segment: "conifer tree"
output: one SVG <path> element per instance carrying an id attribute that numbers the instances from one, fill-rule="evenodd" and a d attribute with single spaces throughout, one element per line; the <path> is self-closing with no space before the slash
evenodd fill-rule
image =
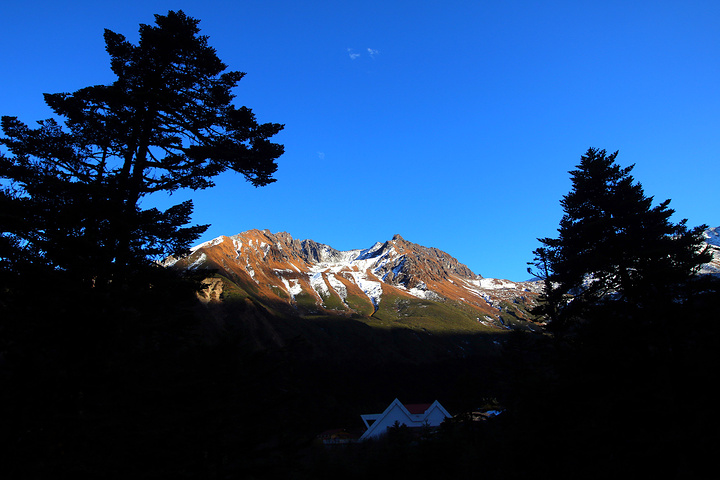
<path id="1" fill-rule="evenodd" d="M 669 221 L 674 211 L 668 207 L 670 199 L 652 207 L 653 197 L 646 196 L 641 185 L 630 176 L 633 166 L 623 168 L 615 163 L 617 152 L 608 155 L 606 151 L 590 148 L 581 158 L 580 164 L 571 172 L 572 190 L 560 200 L 564 211 L 558 231 L 559 237 L 539 239 L 543 246 L 535 250 L 535 273 L 545 281 L 544 297 L 547 302 L 542 312 L 551 317 L 557 328 L 574 316 L 581 316 L 586 308 L 611 299 L 625 302 L 639 307 L 678 298 L 678 288 L 688 281 L 709 258 L 709 254 L 702 248 L 704 225 L 689 229 L 685 219 L 676 224 Z"/>
<path id="2" fill-rule="evenodd" d="M 15 117 L 3 116 L 0 158 L 0 179 L 5 179 L 0 197 L 8 208 L 1 218 L 0 267 L 4 267 L 3 277 L 9 284 L 14 273 L 25 271 L 30 266 L 48 274 L 62 273 L 68 280 L 90 288 L 126 287 L 131 283 L 145 278 L 155 259 L 183 252 L 208 226 L 187 226 L 193 208 L 190 200 L 163 211 L 140 208 L 140 200 L 149 194 L 187 188 L 196 190 L 213 186 L 212 178 L 228 169 L 242 174 L 254 187 L 270 184 L 284 147 L 268 140 L 282 129 L 282 124 L 258 123 L 250 108 L 233 106 L 233 89 L 245 74 L 227 70 L 198 28 L 199 21 L 174 10 L 165 15 L 155 15 L 155 25 L 141 25 L 138 45 L 127 41 L 124 36 L 106 29 L 104 38 L 116 79 L 112 84 L 86 87 L 73 93 L 45 94 L 45 101 L 57 115 L 64 117 L 64 126 L 52 119 L 41 121 L 37 128 L 30 128 Z"/>
<path id="3" fill-rule="evenodd" d="M 244 74 L 227 70 L 199 30 L 197 21 L 180 11 L 156 16 L 154 25 L 141 25 L 137 45 L 106 29 L 104 38 L 116 80 L 108 85 L 89 86 L 75 92 L 45 95 L 46 102 L 61 120 L 47 119 L 32 128 L 14 117 L 2 117 L 0 141 L 0 365 L 3 443 L 2 471 L 27 472 L 29 477 L 76 476 L 103 477 L 110 471 L 121 477 L 147 476 L 149 471 L 168 478 L 203 469 L 203 479 L 218 473 L 237 444 L 235 423 L 236 397 L 226 389 L 220 394 L 192 396 L 218 385 L 247 384 L 235 380 L 244 374 L 234 348 L 210 351 L 207 337 L 200 337 L 195 281 L 158 266 L 155 260 L 185 251 L 207 227 L 188 225 L 193 206 L 189 200 L 162 211 L 141 206 L 149 194 L 212 187 L 214 177 L 227 170 L 238 172 L 256 187 L 271 184 L 283 147 L 269 140 L 283 125 L 257 122 L 250 108 L 233 106 L 233 90 Z"/>

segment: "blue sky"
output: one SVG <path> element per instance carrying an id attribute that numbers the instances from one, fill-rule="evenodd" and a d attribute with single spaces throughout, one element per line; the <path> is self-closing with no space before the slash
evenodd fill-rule
<path id="1" fill-rule="evenodd" d="M 399 233 L 407 240 L 446 251 L 483 276 L 523 280 L 538 237 L 554 236 L 562 213 L 558 200 L 570 189 L 569 172 L 590 146 L 619 152 L 620 165 L 637 164 L 632 174 L 657 201 L 671 198 L 676 221 L 687 217 L 690 225 L 720 225 L 717 195 L 720 172 L 720 2 L 714 1 L 341 1 L 47 1 L 0 3 L 0 115 L 15 115 L 30 123 L 53 115 L 43 102 L 42 93 L 71 92 L 85 86 L 113 82 L 102 36 L 104 27 L 136 40 L 139 23 L 153 23 L 155 14 L 180 9 L 201 20 L 200 27 L 229 69 L 247 72 L 238 89 L 236 103 L 252 108 L 259 121 L 286 124 L 276 141 L 285 145 L 274 184 L 256 190 L 238 175 L 221 175 L 214 189 L 152 200 L 161 207 L 189 198 L 195 201 L 194 223 L 213 224 L 202 240 L 255 228 L 289 232 L 295 239 L 311 238 L 339 249 L 365 248 Z"/>

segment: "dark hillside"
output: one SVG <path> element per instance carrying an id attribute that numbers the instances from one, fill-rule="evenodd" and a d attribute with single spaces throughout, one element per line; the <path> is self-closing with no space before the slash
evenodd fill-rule
<path id="1" fill-rule="evenodd" d="M 597 309 L 597 319 L 574 336 L 560 339 L 523 331 L 494 334 L 420 335 L 411 329 L 382 329 L 354 318 L 283 318 L 249 303 L 232 318 L 223 305 L 177 303 L 147 305 L 145 313 L 98 316 L 95 306 L 62 301 L 16 308 L 8 325 L 23 325 L 23 343 L 4 343 L 2 370 L 3 470 L 35 478 L 181 478 L 321 478 L 378 476 L 407 469 L 415 478 L 436 478 L 440 469 L 452 476 L 476 476 L 492 478 L 604 478 L 626 472 L 658 478 L 698 478 L 703 460 L 713 459 L 711 421 L 715 416 L 710 390 L 716 364 L 717 322 L 712 322 L 719 295 L 708 293 L 672 312 L 648 312 L 649 317 L 611 309 Z M 440 400 L 452 414 L 474 409 L 487 399 L 496 399 L 507 411 L 479 428 L 457 425 L 420 444 L 370 445 L 332 453 L 313 447 L 315 434 L 332 427 L 360 427 L 359 414 L 380 411 L 395 397 L 411 402 Z M 60 328 L 52 311 L 70 311 L 87 326 L 100 319 L 127 326 L 121 331 Z M 474 352 L 463 355 L 451 345 L 478 346 Z"/>

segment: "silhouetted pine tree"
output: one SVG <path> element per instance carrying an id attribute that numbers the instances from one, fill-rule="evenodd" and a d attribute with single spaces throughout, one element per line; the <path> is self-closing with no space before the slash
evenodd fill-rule
<path id="1" fill-rule="evenodd" d="M 509 436 L 530 431 L 546 450 L 542 470 L 531 467 L 526 473 L 562 478 L 579 475 L 585 478 L 601 478 L 632 473 L 659 478 L 692 478 L 712 456 L 705 446 L 710 436 L 701 426 L 713 412 L 705 391 L 711 363 L 705 360 L 714 347 L 702 339 L 717 339 L 717 322 L 713 321 L 719 286 L 712 279 L 695 275 L 702 264 L 710 260 L 702 235 L 705 225 L 689 229 L 684 220 L 676 224 L 669 221 L 673 211 L 666 200 L 655 207 L 630 174 L 632 167 L 622 168 L 615 163 L 617 152 L 608 156 L 604 150 L 589 149 L 571 174 L 572 189 L 561 201 L 564 212 L 556 238 L 541 238 L 542 247 L 535 250 L 535 273 L 545 280 L 545 306 L 539 311 L 549 316 L 556 332 L 549 388 L 542 393 L 542 414 L 529 402 L 516 405 L 522 421 L 508 429 Z"/>
<path id="2" fill-rule="evenodd" d="M 167 255 L 181 253 L 208 227 L 202 226 L 186 227 L 193 205 L 188 201 L 164 211 L 140 208 L 140 199 L 155 192 L 172 192 L 180 188 L 201 189 L 213 186 L 212 178 L 229 169 L 240 173 L 256 187 L 271 183 L 276 169 L 275 159 L 283 153 L 283 147 L 268 140 L 283 128 L 278 124 L 258 124 L 250 109 L 234 107 L 232 90 L 245 74 L 227 70 L 203 35 L 199 35 L 198 20 L 173 11 L 164 16 L 156 15 L 156 26 L 141 25 L 139 44 L 133 45 L 122 35 L 105 30 L 105 42 L 117 80 L 110 85 L 89 86 L 73 93 L 45 94 L 45 100 L 55 113 L 65 118 L 65 129 L 52 118 L 33 130 L 14 117 L 2 117 L 4 137 L 0 139 L 11 155 L 0 155 L 0 177 L 12 182 L 12 189 L 5 189 L 4 199 L 15 213 L 1 224 L 8 254 L 2 260 L 15 263 L 20 257 L 50 270 L 67 272 L 72 279 L 88 287 L 121 289 L 146 280 L 152 261 Z"/>
<path id="3" fill-rule="evenodd" d="M 156 264 L 157 259 L 184 252 L 207 226 L 188 226 L 193 204 L 187 201 L 166 210 L 141 208 L 141 200 L 152 193 L 212 187 L 212 178 L 228 169 L 239 173 L 255 186 L 269 185 L 284 147 L 269 140 L 283 125 L 258 123 L 249 108 L 234 106 L 232 91 L 244 74 L 228 71 L 197 27 L 199 21 L 174 11 L 155 17 L 155 25 L 141 25 L 138 45 L 128 42 L 122 35 L 105 30 L 105 41 L 116 80 L 110 85 L 91 86 L 71 93 L 45 95 L 45 101 L 65 123 L 49 119 L 32 129 L 14 117 L 3 117 L 0 158 L 0 409 L 3 427 L 0 437 L 0 477 L 146 478 L 223 477 L 222 466 L 235 461 L 236 437 L 244 435 L 236 412 L 261 402 L 247 400 L 242 388 L 267 393 L 248 372 L 234 343 L 219 353 L 198 336 L 196 291 L 201 277 L 183 277 Z"/>
<path id="4" fill-rule="evenodd" d="M 702 264 L 710 260 L 709 254 L 702 248 L 704 225 L 689 229 L 685 219 L 676 224 L 670 221 L 673 210 L 668 207 L 670 199 L 652 207 L 653 198 L 645 195 L 641 185 L 630 175 L 633 166 L 622 168 L 615 163 L 617 152 L 607 155 L 605 151 L 590 148 L 581 158 L 580 164 L 571 172 L 572 190 L 560 200 L 564 211 L 558 231 L 559 237 L 539 239 L 543 246 L 534 251 L 536 273 L 546 282 L 544 295 L 548 303 L 542 312 L 551 316 L 555 327 L 561 327 L 573 317 L 581 316 L 590 308 L 610 299 L 622 301 L 639 307 L 680 298 L 680 287 L 692 278 Z"/>

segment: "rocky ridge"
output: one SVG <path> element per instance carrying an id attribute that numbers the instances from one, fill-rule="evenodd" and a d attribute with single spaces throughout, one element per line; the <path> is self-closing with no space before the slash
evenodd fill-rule
<path id="1" fill-rule="evenodd" d="M 540 282 L 516 282 L 481 277 L 450 255 L 436 248 L 426 247 L 407 241 L 399 235 L 365 249 L 341 251 L 312 240 L 296 240 L 287 232 L 273 233 L 267 230 L 251 230 L 232 236 L 222 236 L 194 247 L 189 256 L 181 260 L 167 259 L 163 264 L 179 268 L 215 270 L 225 281 L 225 289 L 230 282 L 266 305 L 303 315 L 331 314 L 401 318 L 413 316 L 406 311 L 411 304 L 428 306 L 430 302 L 461 310 L 481 326 L 497 329 L 507 329 L 512 322 L 529 320 L 528 309 L 534 304 L 541 289 Z M 216 298 L 218 286 L 216 281 L 212 289 Z"/>
<path id="2" fill-rule="evenodd" d="M 400 326 L 425 332 L 440 331 L 498 331 L 513 328 L 538 329 L 529 310 L 536 304 L 543 285 L 538 281 L 517 282 L 482 277 L 450 255 L 438 249 L 412 243 L 397 235 L 385 242 L 378 242 L 368 248 L 342 251 L 316 241 L 295 239 L 286 232 L 272 233 L 267 230 L 251 230 L 232 236 L 221 236 L 192 248 L 190 255 L 179 260 L 169 258 L 164 261 L 164 266 L 186 269 L 206 269 L 216 272 L 204 293 L 204 302 L 216 302 L 233 298 L 262 308 L 266 314 L 290 317 L 322 317 L 337 316 L 376 320 L 374 324 L 392 328 Z M 714 256 L 712 261 L 704 266 L 700 273 L 720 275 L 720 227 L 705 231 L 706 241 Z"/>

